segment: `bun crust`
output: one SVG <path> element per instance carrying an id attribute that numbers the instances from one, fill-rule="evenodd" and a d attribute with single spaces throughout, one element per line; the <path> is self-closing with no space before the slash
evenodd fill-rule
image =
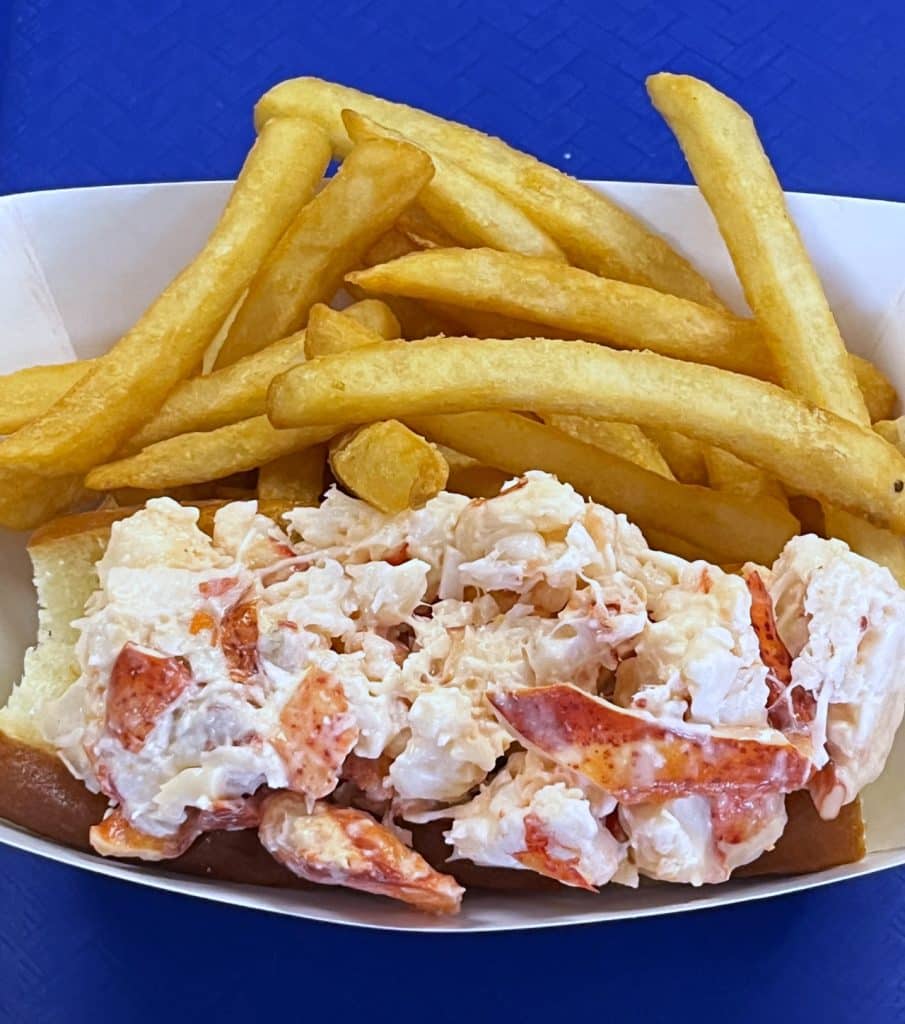
<path id="1" fill-rule="evenodd" d="M 0 734 L 0 816 L 44 837 L 80 850 L 88 850 L 88 828 L 102 819 L 107 805 L 106 797 L 90 793 L 53 754 Z M 808 794 L 800 791 L 787 798 L 790 823 L 775 849 L 734 874 L 740 876 L 807 873 L 859 860 L 865 853 L 863 823 L 858 800 L 844 808 L 838 819 L 827 823 L 818 817 Z M 206 833 L 182 857 L 146 867 L 231 882 L 298 888 L 312 887 L 273 860 L 259 843 L 254 829 L 236 832 Z M 446 861 L 450 851 L 443 840 L 444 822 L 413 828 L 414 846 L 435 869 L 451 874 L 466 888 L 502 891 L 557 891 L 559 884 L 528 871 L 481 867 L 467 861 Z"/>

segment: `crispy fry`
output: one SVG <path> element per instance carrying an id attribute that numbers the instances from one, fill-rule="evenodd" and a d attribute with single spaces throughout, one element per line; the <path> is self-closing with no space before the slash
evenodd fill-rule
<path id="1" fill-rule="evenodd" d="M 689 561 L 703 560 L 712 563 L 720 561 L 719 557 L 711 551 L 691 543 L 668 532 L 648 527 L 644 532 L 645 538 L 650 546 L 659 551 L 664 551 L 676 555 Z"/>
<path id="2" fill-rule="evenodd" d="M 389 228 L 433 174 L 429 157 L 413 146 L 388 141 L 366 142 L 352 151 L 337 174 L 317 196 L 301 210 L 260 269 L 220 351 L 216 365 L 221 368 L 304 326 L 312 304 L 331 299 L 347 271 L 360 264 L 365 251 Z"/>
<path id="3" fill-rule="evenodd" d="M 214 334 L 288 223 L 311 194 L 329 153 L 327 143 L 319 129 L 303 121 L 279 120 L 266 126 L 246 161 L 223 215 L 201 253 L 164 291 L 135 325 L 49 412 L 0 444 L 0 466 L 54 476 L 84 471 L 108 458 L 141 424 L 156 413 L 168 393 L 198 365 Z"/>
<path id="4" fill-rule="evenodd" d="M 857 356 L 851 355 L 860 390 L 867 406 L 871 421 L 887 420 L 893 416 L 898 403 L 898 396 L 894 387 L 881 370 L 868 360 Z"/>
<path id="5" fill-rule="evenodd" d="M 797 521 L 778 503 L 743 498 L 698 487 L 689 487 L 664 478 L 598 448 L 591 447 L 555 429 L 515 413 L 485 412 L 443 416 L 406 416 L 406 421 L 416 430 L 437 441 L 514 475 L 537 468 L 554 474 L 592 499 L 626 514 L 643 530 L 653 529 L 672 534 L 698 550 L 705 550 L 722 563 L 738 562 L 749 558 L 770 563 L 797 529 Z"/>
<path id="6" fill-rule="evenodd" d="M 189 379 L 175 388 L 154 418 L 129 440 L 125 451 L 132 453 L 158 441 L 181 434 L 211 430 L 265 413 L 267 388 L 275 376 L 304 361 L 306 356 L 306 331 L 302 330 L 209 375 Z M 365 300 L 347 308 L 346 315 L 370 328 L 383 338 L 397 337 L 399 325 L 389 309 L 378 300 Z"/>
<path id="7" fill-rule="evenodd" d="M 375 299 L 362 299 L 343 308 L 342 313 L 386 340 L 397 339 L 401 337 L 399 322 L 388 305 L 381 300 Z"/>
<path id="8" fill-rule="evenodd" d="M 873 429 L 887 441 L 895 446 L 905 454 L 905 417 L 901 417 L 894 420 L 890 419 L 879 420 L 873 424 Z"/>
<path id="9" fill-rule="evenodd" d="M 371 266 L 387 262 L 420 250 L 420 246 L 416 244 L 405 234 L 398 227 L 394 226 L 378 238 L 363 255 L 363 266 Z"/>
<path id="10" fill-rule="evenodd" d="M 80 475 L 70 475 L 53 478 L 38 476 L 19 470 L 13 471 L 0 468 L 0 526 L 16 530 L 30 530 L 67 511 L 81 491 L 82 479 Z"/>
<path id="11" fill-rule="evenodd" d="M 786 498 L 783 488 L 765 472 L 740 460 L 730 453 L 713 446 L 705 446 L 704 454 L 710 486 L 717 489 L 751 497 L 769 497 L 785 504 Z"/>
<path id="12" fill-rule="evenodd" d="M 372 97 L 359 91 L 312 78 L 287 79 L 267 92 L 256 105 L 255 120 L 259 127 L 271 117 L 301 112 L 317 121 L 329 132 L 335 153 L 348 153 L 350 142 L 340 116 L 345 108 L 354 110 L 406 136 L 432 154 L 465 167 L 470 173 L 501 193 L 524 212 L 563 249 L 571 262 L 603 275 L 642 284 L 719 308 L 721 304 L 707 281 L 662 239 L 624 210 L 598 192 L 494 138 L 418 110 Z"/>
<path id="13" fill-rule="evenodd" d="M 0 377 L 0 434 L 10 434 L 42 415 L 75 384 L 82 380 L 95 363 L 95 359 L 66 363 L 28 367 Z"/>
<path id="14" fill-rule="evenodd" d="M 450 467 L 449 475 L 446 486 L 446 490 L 473 498 L 487 498 L 496 496 L 509 479 L 511 475 L 492 467 L 482 465 L 475 460 L 472 466 Z"/>
<path id="15" fill-rule="evenodd" d="M 349 317 L 348 311 L 337 311 L 323 304 L 319 304 L 312 308 L 305 340 L 305 352 L 308 359 L 314 359 L 321 356 L 330 355 L 375 343 L 382 336 L 368 325 Z"/>
<path id="16" fill-rule="evenodd" d="M 708 473 L 704 454 L 706 446 L 695 440 L 668 428 L 652 427 L 648 425 L 644 428 L 644 432 L 655 444 L 664 457 L 674 477 L 682 483 L 704 485 L 708 484 Z"/>
<path id="17" fill-rule="evenodd" d="M 435 170 L 434 177 L 422 192 L 418 202 L 430 217 L 449 232 L 459 244 L 467 246 L 487 246 L 491 248 L 540 256 L 563 263 L 565 258 L 559 246 L 518 207 L 494 188 L 481 182 L 461 166 L 434 153 L 432 157 Z M 354 143 L 369 138 L 394 138 L 404 141 L 412 141 L 402 134 L 384 126 L 353 110 L 345 110 L 342 114 L 344 126 Z"/>
<path id="18" fill-rule="evenodd" d="M 542 416 L 544 422 L 576 439 L 620 457 L 669 479 L 674 479 L 674 475 L 654 442 L 635 424 L 622 423 L 560 413 L 551 413 Z"/>
<path id="19" fill-rule="evenodd" d="M 811 403 L 851 422 L 867 426 L 871 421 L 856 374 L 819 279 L 786 206 L 784 195 L 750 117 L 733 100 L 693 77 L 661 74 L 647 80 L 651 98 L 674 132 L 721 231 L 749 303 L 757 318 L 782 384 Z M 843 510 L 824 509 L 827 533 L 845 539 L 853 549 L 886 566 L 905 585 L 905 548 L 901 540 Z"/>
<path id="20" fill-rule="evenodd" d="M 385 513 L 396 513 L 408 508 L 419 508 L 444 488 L 448 475 L 448 465 L 435 446 L 395 419 L 367 425 L 335 441 L 330 450 L 330 464 L 336 478 L 351 492 Z"/>
<path id="21" fill-rule="evenodd" d="M 490 250 L 453 248 L 415 252 L 393 261 L 349 274 L 347 279 L 365 290 L 449 304 L 451 313 L 474 310 L 538 324 L 586 338 L 605 340 L 616 347 L 650 349 L 669 356 L 703 362 L 756 375 L 763 367 L 762 343 L 756 325 L 750 321 L 648 288 L 600 277 L 585 270 L 560 265 L 539 258 Z"/>
<path id="22" fill-rule="evenodd" d="M 305 360 L 305 330 L 289 336 L 220 370 L 184 381 L 173 390 L 155 417 L 127 442 L 125 452 L 135 452 L 164 439 L 191 432 L 209 431 L 265 412 L 267 388 L 274 377 Z"/>
<path id="23" fill-rule="evenodd" d="M 671 357 L 708 364 L 765 379 L 776 378 L 769 358 L 765 358 L 763 333 L 755 322 L 650 289 L 602 278 L 577 268 L 556 265 L 544 260 L 489 250 L 460 248 L 416 252 L 348 275 L 347 280 L 366 290 L 444 304 L 443 309 L 470 327 L 467 317 L 488 316 L 510 318 L 515 330 L 506 325 L 497 337 L 575 337 L 603 341 L 617 348 L 648 349 Z M 876 399 L 885 380 L 868 362 L 847 356 Z"/>
<path id="24" fill-rule="evenodd" d="M 409 340 L 444 335 L 456 335 L 462 333 L 461 326 L 458 322 L 449 320 L 422 303 L 393 296 L 381 296 L 380 298 L 390 309 L 399 323 L 402 337 Z M 346 289 L 353 297 L 363 300 L 369 296 L 364 291 L 349 284 Z"/>
<path id="25" fill-rule="evenodd" d="M 441 226 L 432 220 L 419 201 L 410 205 L 397 219 L 395 227 L 407 238 L 415 250 L 441 247 L 456 246 L 460 243 Z"/>
<path id="26" fill-rule="evenodd" d="M 322 443 L 337 432 L 333 427 L 322 427 L 281 430 L 272 427 L 266 416 L 258 416 L 208 432 L 183 434 L 163 440 L 144 449 L 135 455 L 96 467 L 88 474 L 85 483 L 89 489 L 103 491 L 127 487 L 155 490 L 218 479 L 233 473 L 253 469 L 282 456 Z"/>
<path id="27" fill-rule="evenodd" d="M 327 451 L 325 445 L 317 445 L 298 452 L 287 454 L 261 466 L 258 478 L 258 497 L 263 501 L 284 501 L 296 506 L 307 506 L 316 507 L 320 502 L 324 488 L 324 475 Z"/>
<path id="28" fill-rule="evenodd" d="M 729 98 L 694 77 L 662 73 L 646 80 L 651 100 L 675 134 L 695 178 L 716 219 L 751 308 L 762 329 L 782 384 L 820 407 L 856 422 L 866 423 L 866 411 L 842 339 L 819 280 L 787 208 L 783 192 L 748 114 Z"/>
<path id="29" fill-rule="evenodd" d="M 567 412 L 670 428 L 724 448 L 798 490 L 828 500 L 894 528 L 905 529 L 905 457 L 874 432 L 810 406 L 773 385 L 711 367 L 681 362 L 651 353 L 615 351 L 595 344 L 530 339 L 507 341 L 448 339 L 428 339 L 414 344 L 386 342 L 293 368 L 273 382 L 268 401 L 270 417 L 280 427 L 333 422 L 340 426 L 389 417 L 486 409 L 533 409 L 548 412 Z M 466 343 L 468 359 L 461 357 Z"/>

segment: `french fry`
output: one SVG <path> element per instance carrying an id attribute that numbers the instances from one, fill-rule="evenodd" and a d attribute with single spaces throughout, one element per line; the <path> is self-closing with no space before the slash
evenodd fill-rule
<path id="1" fill-rule="evenodd" d="M 505 340 L 428 339 L 414 344 L 385 342 L 296 367 L 274 380 L 268 398 L 269 416 L 278 427 L 332 423 L 342 426 L 386 418 L 490 409 L 531 409 L 546 412 L 566 412 L 673 429 L 728 450 L 790 486 L 897 529 L 905 529 L 905 457 L 874 432 L 811 406 L 776 386 L 712 367 L 671 360 L 649 352 L 622 352 L 589 343 L 531 339 Z"/>
<path id="2" fill-rule="evenodd" d="M 860 388 L 872 422 L 887 420 L 893 417 L 898 403 L 898 395 L 893 385 L 877 366 L 866 359 L 851 355 Z"/>
<path id="3" fill-rule="evenodd" d="M 679 484 L 575 439 L 555 429 L 515 413 L 483 412 L 456 415 L 406 416 L 406 422 L 421 434 L 516 476 L 532 468 L 551 472 L 592 499 L 626 514 L 644 531 L 651 528 L 678 537 L 696 549 L 711 552 L 718 561 L 729 563 L 753 559 L 770 564 L 786 542 L 797 531 L 798 523 L 781 505 L 761 499 L 754 501 L 725 493 Z"/>
<path id="4" fill-rule="evenodd" d="M 647 349 L 670 357 L 712 365 L 759 378 L 775 378 L 772 362 L 764 354 L 764 335 L 756 322 L 650 289 L 602 278 L 577 268 L 561 266 L 539 259 L 489 250 L 460 248 L 416 252 L 348 275 L 347 280 L 368 292 L 392 294 L 443 304 L 449 315 L 462 317 L 491 315 L 513 318 L 515 323 L 544 325 L 538 330 L 512 334 L 507 324 L 503 337 L 528 336 L 573 337 L 604 341 L 617 348 Z M 873 390 L 883 378 L 865 361 L 845 356 Z"/>
<path id="5" fill-rule="evenodd" d="M 306 331 L 302 330 L 209 375 L 192 378 L 178 385 L 168 397 L 159 411 L 126 445 L 126 452 L 133 453 L 161 440 L 190 432 L 207 431 L 265 413 L 267 389 L 275 376 L 306 359 Z M 366 300 L 349 306 L 345 314 L 369 327 L 383 338 L 398 337 L 399 325 L 389 309 L 378 300 Z"/>
<path id="6" fill-rule="evenodd" d="M 704 455 L 710 487 L 749 497 L 767 497 L 785 503 L 786 497 L 783 488 L 765 472 L 740 460 L 730 453 L 711 445 L 704 448 Z"/>
<path id="7" fill-rule="evenodd" d="M 645 532 L 645 538 L 650 546 L 655 550 L 668 552 L 692 562 L 702 560 L 713 563 L 719 562 L 719 558 L 711 552 L 665 531 L 649 528 Z"/>
<path id="8" fill-rule="evenodd" d="M 263 501 L 281 501 L 289 503 L 294 507 L 303 506 L 315 507 L 319 505 L 324 488 L 324 480 L 327 452 L 325 445 L 317 445 L 298 452 L 287 454 L 261 466 L 258 477 L 258 497 Z"/>
<path id="9" fill-rule="evenodd" d="M 753 374 L 764 367 L 761 337 L 754 322 L 649 288 L 600 277 L 585 270 L 556 264 L 544 259 L 486 249 L 449 248 L 415 252 L 387 263 L 348 274 L 347 280 L 365 290 L 448 304 L 452 313 L 458 308 L 535 323 L 590 339 L 600 339 L 618 347 L 648 349 L 677 358 L 689 359 Z"/>
<path id="10" fill-rule="evenodd" d="M 459 244 L 467 246 L 487 246 L 491 248 L 540 256 L 563 263 L 565 257 L 558 245 L 519 208 L 494 188 L 483 183 L 458 164 L 432 153 L 435 175 L 419 196 L 419 204 L 433 220 L 447 230 Z M 409 142 L 405 135 L 384 126 L 353 110 L 342 112 L 343 123 L 351 139 L 356 143 L 368 138 L 392 138 Z"/>
<path id="11" fill-rule="evenodd" d="M 901 417 L 896 419 L 881 419 L 873 424 L 873 428 L 877 433 L 905 454 L 905 417 Z"/>
<path id="12" fill-rule="evenodd" d="M 52 478 L 39 476 L 18 470 L 12 471 L 0 468 L 0 526 L 15 530 L 31 530 L 67 511 L 82 490 L 82 479 L 80 475 L 71 475 Z"/>
<path id="13" fill-rule="evenodd" d="M 397 513 L 409 508 L 421 507 L 445 487 L 448 476 L 448 467 L 437 447 L 395 419 L 368 425 L 334 441 L 330 448 L 329 460 L 334 476 L 351 492 L 385 513 Z"/>
<path id="14" fill-rule="evenodd" d="M 283 119 L 266 125 L 246 161 L 222 217 L 200 254 L 163 292 L 129 332 L 45 414 L 0 444 L 0 467 L 56 477 L 84 471 L 108 458 L 140 425 L 155 414 L 169 392 L 197 366 L 220 325 L 298 209 L 309 199 L 329 155 L 329 147 L 320 129 L 304 121 Z"/>
<path id="15" fill-rule="evenodd" d="M 674 477 L 682 483 L 704 485 L 708 485 L 708 475 L 705 457 L 706 445 L 673 430 L 666 428 L 652 427 L 648 425 L 644 429 L 645 434 L 650 437 L 664 457 Z"/>
<path id="16" fill-rule="evenodd" d="M 781 187 L 748 114 L 726 96 L 694 77 L 663 74 L 649 77 L 648 88 L 652 101 L 673 130 L 698 184 L 713 213 L 733 261 L 748 302 L 760 326 L 782 384 L 806 400 L 856 424 L 870 426 L 870 417 L 856 374 L 818 276 L 789 213 Z M 854 550 L 886 566 L 905 586 L 905 547 L 901 539 L 860 520 L 846 509 L 825 508 L 826 531 L 847 541 Z"/>
<path id="17" fill-rule="evenodd" d="M 405 144 L 382 140 L 355 147 L 327 186 L 299 212 L 256 276 L 219 353 L 216 367 L 223 367 L 303 327 L 312 304 L 331 299 L 347 271 L 360 264 L 365 251 L 392 226 L 399 214 L 411 203 L 434 172 L 429 158 L 421 150 Z"/>
<path id="18" fill-rule="evenodd" d="M 67 363 L 28 367 L 0 377 L 0 434 L 10 434 L 42 415 L 73 386 L 85 377 L 95 364 L 95 359 Z"/>
<path id="19" fill-rule="evenodd" d="M 457 335 L 462 333 L 462 325 L 455 321 L 449 320 L 427 306 L 418 302 L 393 296 L 379 296 L 380 300 L 388 306 L 399 324 L 402 337 L 406 339 L 418 339 L 443 335 Z M 364 291 L 349 284 L 346 290 L 356 299 L 364 300 L 369 297 Z"/>
<path id="20" fill-rule="evenodd" d="M 558 337 L 564 332 L 557 332 L 550 328 L 496 313 L 438 302 L 425 302 L 425 307 L 433 314 L 459 327 L 454 333 L 467 333 L 468 336 L 480 339 L 487 338 L 508 339 L 530 337 Z"/>
<path id="21" fill-rule="evenodd" d="M 280 457 L 324 442 L 337 432 L 333 427 L 322 427 L 281 430 L 274 428 L 265 416 L 258 416 L 211 431 L 178 435 L 153 444 L 132 456 L 95 467 L 86 477 L 85 484 L 90 490 L 107 491 L 123 488 L 139 488 L 145 490 L 159 490 L 212 480 L 255 468 Z"/>
<path id="22" fill-rule="evenodd" d="M 441 444 L 437 447 L 447 464 L 449 471 L 446 489 L 453 492 L 464 494 L 470 497 L 491 497 L 498 494 L 503 485 L 509 479 L 509 475 L 498 469 L 485 465 L 471 457 Z"/>
<path id="23" fill-rule="evenodd" d="M 865 409 L 843 341 L 817 275 L 787 209 L 783 192 L 748 114 L 731 99 L 694 77 L 664 73 L 648 77 L 647 86 L 652 102 L 675 134 L 697 183 L 715 217 L 750 306 L 763 332 L 782 385 L 817 405 L 858 423 L 866 423 Z"/>
<path id="24" fill-rule="evenodd" d="M 305 340 L 305 352 L 307 359 L 314 359 L 327 355 L 331 355 L 375 343 L 381 336 L 368 326 L 355 321 L 349 322 L 348 311 L 337 311 L 323 304 L 319 304 L 312 308 Z"/>
<path id="25" fill-rule="evenodd" d="M 418 110 L 373 97 L 353 89 L 312 78 L 296 78 L 276 85 L 262 97 L 255 108 L 255 124 L 262 125 L 271 117 L 302 113 L 320 123 L 329 134 L 336 154 L 347 154 L 351 144 L 341 118 L 343 109 L 352 109 L 403 135 L 435 156 L 466 167 L 470 174 L 497 190 L 523 211 L 563 249 L 571 262 L 604 276 L 645 285 L 719 308 L 721 304 L 706 280 L 662 238 L 602 194 L 494 138 Z"/>
<path id="26" fill-rule="evenodd" d="M 441 226 L 431 219 L 420 201 L 411 205 L 400 214 L 396 221 L 395 227 L 406 237 L 415 249 L 456 246 L 460 243 Z"/>
<path id="27" fill-rule="evenodd" d="M 394 226 L 378 238 L 363 255 L 363 266 L 371 266 L 387 262 L 420 250 L 420 246 L 416 244 L 404 233 L 398 227 Z"/>
<path id="28" fill-rule="evenodd" d="M 669 479 L 675 479 L 672 471 L 654 442 L 636 424 L 622 423 L 560 413 L 551 413 L 541 416 L 544 422 L 576 439 L 620 457 Z"/>
<path id="29" fill-rule="evenodd" d="M 347 306 L 341 311 L 345 316 L 350 318 L 386 340 L 397 339 L 401 337 L 401 325 L 390 307 L 383 300 L 365 298 Z"/>
<path id="30" fill-rule="evenodd" d="M 495 468 L 482 465 L 475 460 L 472 466 L 450 467 L 446 488 L 450 492 L 463 494 L 472 498 L 488 498 L 496 496 L 500 491 L 511 475 Z"/>

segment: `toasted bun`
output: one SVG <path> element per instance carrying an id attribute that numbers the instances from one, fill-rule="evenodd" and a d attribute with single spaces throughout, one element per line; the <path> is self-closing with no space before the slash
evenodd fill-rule
<path id="1" fill-rule="evenodd" d="M 60 696 L 78 675 L 74 654 L 75 632 L 70 623 L 82 615 L 86 601 L 97 587 L 96 562 L 104 552 L 112 523 L 133 513 L 135 508 L 119 508 L 63 517 L 38 530 L 29 542 L 40 609 L 38 644 L 26 654 L 24 675 L 0 713 L 0 817 L 64 845 L 88 851 L 88 830 L 105 815 L 107 798 L 88 791 L 45 744 L 34 723 L 34 714 L 48 701 Z M 807 793 L 799 791 L 786 799 L 790 822 L 776 848 L 735 875 L 801 874 L 859 860 L 865 853 L 863 820 L 858 800 L 846 807 L 834 822 L 821 821 Z M 173 861 L 162 862 L 157 869 L 233 882 L 302 888 L 311 887 L 273 860 L 258 842 L 255 831 L 215 832 L 201 837 L 186 854 Z M 559 884 L 528 871 L 480 867 L 468 861 L 447 861 L 451 851 L 442 837 L 446 822 L 413 828 L 414 846 L 435 869 L 451 874 L 465 887 L 496 890 L 554 891 Z M 214 514 L 223 502 L 202 502 L 199 524 L 207 533 L 212 531 Z M 276 519 L 287 508 L 279 503 L 269 503 L 260 510 Z"/>

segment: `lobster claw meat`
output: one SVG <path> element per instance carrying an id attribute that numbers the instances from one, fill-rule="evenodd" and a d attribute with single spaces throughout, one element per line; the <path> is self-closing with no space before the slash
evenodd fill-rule
<path id="1" fill-rule="evenodd" d="M 682 722 L 666 723 L 639 711 L 626 709 L 565 683 L 548 686 L 491 693 L 487 695 L 499 718 L 520 742 L 597 784 L 624 805 L 689 795 L 719 796 L 729 791 L 755 793 L 761 791 L 790 792 L 803 787 L 810 778 L 812 763 L 777 730 L 766 728 L 715 728 Z"/>

